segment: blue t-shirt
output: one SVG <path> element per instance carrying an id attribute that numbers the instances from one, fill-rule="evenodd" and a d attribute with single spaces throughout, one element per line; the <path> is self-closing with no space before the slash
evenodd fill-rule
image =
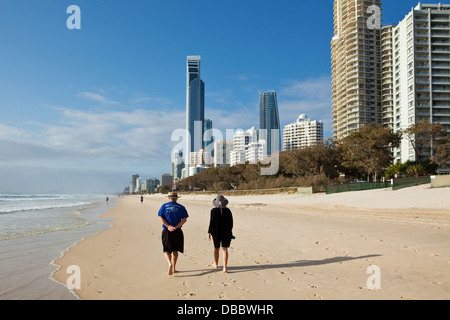
<path id="1" fill-rule="evenodd" d="M 189 217 L 185 207 L 175 202 L 171 201 L 162 205 L 159 211 L 158 216 L 163 218 L 172 226 L 176 226 L 182 219 L 187 218 Z M 167 227 L 163 225 L 163 229 L 167 230 Z"/>

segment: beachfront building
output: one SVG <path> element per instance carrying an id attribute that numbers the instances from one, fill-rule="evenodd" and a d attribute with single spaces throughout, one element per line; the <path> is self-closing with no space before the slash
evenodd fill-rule
<path id="1" fill-rule="evenodd" d="M 134 194 L 136 190 L 138 183 L 137 181 L 139 177 L 139 174 L 134 174 L 133 173 L 132 178 L 129 184 L 129 188 L 128 189 L 130 194 Z"/>
<path id="2" fill-rule="evenodd" d="M 395 131 L 403 130 L 421 121 L 432 123 L 440 122 L 450 135 L 450 4 L 423 4 L 419 3 L 392 31 L 393 42 L 394 46 L 393 53 L 394 68 L 393 73 L 394 90 L 393 111 L 393 126 Z M 403 162 L 415 160 L 415 152 L 410 142 L 404 137 L 399 148 L 394 151 L 395 160 Z"/>
<path id="3" fill-rule="evenodd" d="M 369 124 L 376 124 L 382 122 L 381 79 L 381 28 L 371 27 L 367 22 L 373 17 L 373 11 L 368 10 L 369 6 L 379 8 L 381 15 L 381 0 L 334 0 L 334 36 L 331 42 L 332 64 L 332 96 L 333 134 L 337 139 L 341 139 Z"/>
<path id="4" fill-rule="evenodd" d="M 145 190 L 146 190 L 152 193 L 156 191 L 158 186 L 160 185 L 160 180 L 159 180 L 156 178 L 149 178 L 151 179 L 147 179 L 146 182 Z"/>
<path id="5" fill-rule="evenodd" d="M 187 72 L 186 105 L 186 129 L 189 138 L 186 139 L 185 162 L 187 163 L 190 158 L 190 152 L 196 152 L 203 148 L 203 139 L 205 122 L 204 115 L 205 84 L 201 79 L 200 67 L 201 63 L 201 56 L 187 56 Z"/>
<path id="6" fill-rule="evenodd" d="M 205 170 L 212 167 L 214 162 L 211 153 L 203 149 L 198 150 L 200 151 L 190 153 L 190 157 L 189 164 L 186 168 L 182 170 L 182 179 L 187 177 L 192 176 Z"/>
<path id="7" fill-rule="evenodd" d="M 182 171 L 184 167 L 185 169 L 185 165 L 183 157 L 183 151 L 178 149 L 179 150 L 174 150 L 173 154 L 172 155 L 172 164 L 171 171 L 174 181 L 178 181 L 182 179 Z"/>
<path id="8" fill-rule="evenodd" d="M 161 186 L 163 187 L 168 186 L 172 186 L 173 182 L 173 176 L 170 174 L 163 174 L 161 177 Z"/>
<path id="9" fill-rule="evenodd" d="M 323 142 L 323 122 L 309 119 L 306 114 L 301 114 L 297 120 L 293 123 L 289 124 L 285 126 L 283 132 L 284 150 L 290 151 L 307 147 Z"/>
<path id="10" fill-rule="evenodd" d="M 247 161 L 251 163 L 255 163 L 263 160 L 266 153 L 266 140 L 259 140 L 259 134 L 258 130 L 254 127 L 247 130 L 237 130 L 234 136 L 233 141 L 233 149 L 230 155 L 230 163 L 232 167 L 238 164 L 242 164 Z"/>
<path id="11" fill-rule="evenodd" d="M 141 179 L 139 176 L 136 180 L 136 187 L 134 191 L 135 193 L 139 193 L 141 190 Z"/>
<path id="12" fill-rule="evenodd" d="M 274 153 L 281 150 L 281 136 L 280 129 L 281 131 L 279 116 L 276 91 L 270 90 L 268 91 L 260 91 L 259 95 L 260 97 L 260 132 L 259 132 L 261 140 L 265 140 L 267 148 L 267 157 Z"/>
<path id="13" fill-rule="evenodd" d="M 247 147 L 245 151 L 245 160 L 249 162 L 251 164 L 257 164 L 255 163 L 262 161 L 265 157 L 266 140 L 259 140 L 258 141 L 250 143 Z"/>
<path id="14" fill-rule="evenodd" d="M 230 157 L 233 149 L 233 141 L 222 140 L 214 142 L 214 167 L 229 166 L 231 163 Z"/>
<path id="15" fill-rule="evenodd" d="M 208 150 L 213 147 L 208 147 L 214 142 L 213 131 L 212 132 L 213 127 L 212 120 L 210 119 L 205 119 L 204 122 L 204 128 L 203 145 L 203 149 Z"/>
<path id="16" fill-rule="evenodd" d="M 381 29 L 381 65 L 382 87 L 381 91 L 382 97 L 381 96 L 382 104 L 382 122 L 383 126 L 393 129 L 393 99 L 394 101 L 393 91 L 393 33 L 392 33 L 394 26 L 386 26 Z"/>

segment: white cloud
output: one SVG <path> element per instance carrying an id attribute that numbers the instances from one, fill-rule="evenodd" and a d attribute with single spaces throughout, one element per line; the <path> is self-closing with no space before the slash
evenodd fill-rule
<path id="1" fill-rule="evenodd" d="M 31 136 L 30 133 L 25 130 L 20 129 L 9 126 L 8 126 L 1 124 L 0 125 L 0 138 L 4 138 L 2 139 L 9 138 L 28 138 Z"/>
<path id="2" fill-rule="evenodd" d="M 108 176 L 117 171 L 123 179 L 123 173 L 128 172 L 130 176 L 135 172 L 157 177 L 170 169 L 171 152 L 177 142 L 171 142 L 172 132 L 176 129 L 185 127 L 185 111 L 166 112 L 162 111 L 134 110 L 129 112 L 113 111 L 107 111 L 95 112 L 64 108 L 57 108 L 62 120 L 55 124 L 34 123 L 34 129 L 25 130 L 0 124 L 0 149 L 5 151 L 0 153 L 0 163 L 2 168 L 22 167 L 25 172 L 32 172 L 33 168 L 47 172 L 53 168 L 59 172 L 52 175 L 55 180 L 59 173 L 61 179 L 65 179 L 64 172 L 75 177 L 77 172 L 83 173 L 85 182 L 91 172 L 93 176 L 97 171 L 100 178 L 108 172 Z M 0 190 L 8 190 L 12 182 L 2 178 L 0 182 Z M 123 186 L 127 184 L 127 180 L 122 180 Z M 17 177 L 26 177 L 17 172 Z"/>
<path id="3" fill-rule="evenodd" d="M 242 74 L 230 75 L 229 78 L 240 81 L 240 82 L 244 82 L 248 81 L 252 79 L 258 79 L 262 78 L 260 76 L 256 74 L 246 73 L 240 73 Z"/>
<path id="4" fill-rule="evenodd" d="M 78 97 L 97 102 L 108 104 L 120 105 L 120 103 L 115 101 L 109 100 L 103 95 L 97 94 L 99 93 L 87 92 L 83 92 L 79 94 L 78 93 Z"/>
<path id="5" fill-rule="evenodd" d="M 99 112 L 93 112 L 70 109 L 59 109 L 63 119 L 59 124 L 54 125 L 40 124 L 40 130 L 36 132 L 26 131 L 22 129 L 0 126 L 0 147 L 9 151 L 2 154 L 1 161 L 17 161 L 32 162 L 37 159 L 83 159 L 87 157 L 93 159 L 114 159 L 122 161 L 139 161 L 146 162 L 170 160 L 170 153 L 172 146 L 171 135 L 174 130 L 185 126 L 184 119 L 184 112 L 173 113 L 142 110 L 134 110 L 130 112 L 109 111 Z"/>

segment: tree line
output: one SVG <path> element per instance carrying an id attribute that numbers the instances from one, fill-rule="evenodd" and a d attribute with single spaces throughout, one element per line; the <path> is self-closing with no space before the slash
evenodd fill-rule
<path id="1" fill-rule="evenodd" d="M 368 125 L 340 140 L 330 139 L 312 146 L 292 151 L 285 151 L 279 152 L 279 169 L 276 175 L 270 176 L 260 175 L 262 163 L 253 164 L 247 163 L 229 167 L 222 167 L 210 168 L 200 173 L 182 180 L 176 185 L 179 191 L 199 190 L 214 191 L 264 189 L 289 187 L 318 186 L 349 182 L 357 180 L 374 181 L 403 176 L 416 176 L 430 174 L 435 174 L 438 167 L 444 167 L 450 165 L 450 140 L 446 131 L 441 124 L 418 123 L 402 132 L 394 133 L 392 129 L 377 125 Z M 412 162 L 394 164 L 394 155 L 393 150 L 401 144 L 402 136 L 406 137 L 414 149 L 416 161 Z"/>

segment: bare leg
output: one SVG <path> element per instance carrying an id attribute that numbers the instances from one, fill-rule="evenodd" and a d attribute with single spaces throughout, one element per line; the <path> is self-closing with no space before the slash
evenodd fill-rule
<path id="1" fill-rule="evenodd" d="M 172 261 L 173 269 L 173 273 L 177 272 L 176 271 L 175 269 L 178 258 L 178 252 L 176 251 L 175 250 L 172 254 Z"/>
<path id="2" fill-rule="evenodd" d="M 169 265 L 168 274 L 168 275 L 172 275 L 174 272 L 174 267 L 172 261 L 172 254 L 165 252 L 164 253 L 164 254 Z"/>
<path id="3" fill-rule="evenodd" d="M 217 269 L 218 267 L 219 253 L 220 249 L 218 248 L 216 249 L 214 249 L 214 262 L 212 264 L 213 268 Z"/>
<path id="4" fill-rule="evenodd" d="M 223 272 L 226 273 L 227 273 L 228 254 L 228 248 L 222 248 L 223 258 Z"/>

